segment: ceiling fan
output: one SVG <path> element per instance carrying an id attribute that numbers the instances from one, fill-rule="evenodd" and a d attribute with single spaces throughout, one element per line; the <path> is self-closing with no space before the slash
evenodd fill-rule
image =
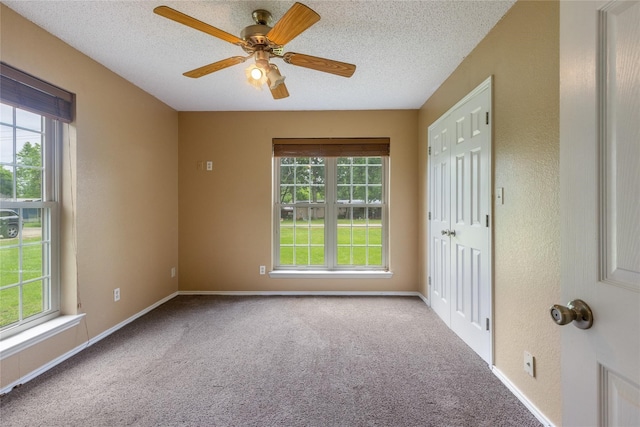
<path id="1" fill-rule="evenodd" d="M 262 9 L 253 11 L 252 16 L 255 24 L 243 28 L 240 38 L 166 6 L 155 7 L 154 12 L 159 15 L 239 46 L 250 55 L 244 56 L 235 56 L 206 65 L 184 73 L 187 77 L 198 78 L 234 65 L 240 64 L 251 58 L 256 60 L 246 71 L 249 82 L 257 87 L 267 83 L 274 99 L 288 98 L 289 93 L 284 83 L 285 77 L 281 75 L 278 67 L 270 62 L 270 58 L 278 58 L 289 64 L 350 78 L 355 71 L 356 65 L 293 52 L 284 53 L 284 45 L 320 20 L 320 16 L 310 8 L 300 3 L 296 2 L 273 27 L 271 13 Z"/>

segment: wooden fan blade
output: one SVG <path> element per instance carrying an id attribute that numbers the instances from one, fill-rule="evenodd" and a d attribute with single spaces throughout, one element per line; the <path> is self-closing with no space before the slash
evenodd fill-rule
<path id="1" fill-rule="evenodd" d="M 275 100 L 285 98 L 289 96 L 289 93 L 284 83 L 280 83 L 275 89 L 270 89 L 272 95 Z"/>
<path id="2" fill-rule="evenodd" d="M 194 78 L 198 78 L 203 76 L 243 62 L 248 58 L 245 57 L 235 56 L 226 59 L 209 64 L 187 72 L 183 73 L 184 76 Z"/>
<path id="3" fill-rule="evenodd" d="M 352 64 L 337 61 L 298 53 L 289 52 L 283 55 L 283 58 L 285 62 L 290 64 L 333 74 L 345 77 L 351 77 L 356 70 L 356 66 Z"/>
<path id="4" fill-rule="evenodd" d="M 154 9 L 154 12 L 159 15 L 208 34 L 233 44 L 239 45 L 243 45 L 245 42 L 241 39 L 231 34 L 205 23 L 180 12 L 169 7 L 165 6 L 159 6 Z"/>
<path id="5" fill-rule="evenodd" d="M 281 46 L 286 44 L 315 23 L 320 20 L 320 15 L 308 7 L 300 3 L 296 2 L 285 14 L 267 34 L 267 38 L 272 42 Z"/>

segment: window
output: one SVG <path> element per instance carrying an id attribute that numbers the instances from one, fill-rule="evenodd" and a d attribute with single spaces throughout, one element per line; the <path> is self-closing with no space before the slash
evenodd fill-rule
<path id="1" fill-rule="evenodd" d="M 355 146 L 339 149 L 332 143 L 329 150 L 309 150 L 310 146 L 296 148 L 290 144 L 284 149 L 277 149 L 274 145 L 275 165 L 275 214 L 274 263 L 277 270 L 388 270 L 387 257 L 387 205 L 388 155 L 373 155 L 365 150 L 365 156 L 355 155 L 363 151 Z M 316 153 L 329 154 L 324 156 L 292 155 L 297 153 L 302 154 Z M 388 143 L 381 152 L 388 153 Z M 332 156 L 336 153 L 349 155 Z"/>
<path id="2" fill-rule="evenodd" d="M 59 129 L 54 120 L 4 104 L 0 104 L 0 191 L 1 197 L 0 238 L 0 326 L 2 330 L 19 327 L 31 321 L 57 313 L 59 304 L 56 255 L 57 251 L 57 218 L 55 150 L 57 136 Z"/>
<path id="3" fill-rule="evenodd" d="M 59 169 L 63 121 L 71 121 L 73 94 L 66 95 L 59 89 L 1 63 L 0 114 L 0 330 L 2 339 L 58 316 L 60 303 L 58 226 L 59 220 Z M 60 94 L 68 100 L 60 98 Z"/>

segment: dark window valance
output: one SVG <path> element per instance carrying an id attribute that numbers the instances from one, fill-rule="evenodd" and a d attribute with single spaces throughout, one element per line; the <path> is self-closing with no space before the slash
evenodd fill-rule
<path id="1" fill-rule="evenodd" d="M 390 138 L 386 137 L 380 138 L 273 138 L 273 155 L 276 157 L 362 157 L 389 156 L 390 152 Z"/>
<path id="2" fill-rule="evenodd" d="M 23 72 L 0 61 L 0 100 L 4 103 L 67 123 L 72 122 L 75 108 L 75 98 L 74 94 Z"/>

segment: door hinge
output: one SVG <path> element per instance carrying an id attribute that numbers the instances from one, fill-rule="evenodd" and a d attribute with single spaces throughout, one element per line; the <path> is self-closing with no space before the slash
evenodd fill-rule
<path id="1" fill-rule="evenodd" d="M 486 227 L 489 227 L 490 225 L 489 215 L 486 215 Z"/>
<path id="2" fill-rule="evenodd" d="M 489 112 L 486 112 L 486 123 L 488 126 L 489 122 Z"/>
<path id="3" fill-rule="evenodd" d="M 431 285 L 431 276 L 429 276 L 428 279 L 428 284 Z"/>
<path id="4" fill-rule="evenodd" d="M 431 220 L 431 212 L 428 212 L 428 220 Z"/>
<path id="5" fill-rule="evenodd" d="M 431 155 L 431 148 L 429 145 L 428 150 L 428 154 Z"/>
<path id="6" fill-rule="evenodd" d="M 489 331 L 490 329 L 490 322 L 489 318 L 486 318 L 486 330 Z"/>

